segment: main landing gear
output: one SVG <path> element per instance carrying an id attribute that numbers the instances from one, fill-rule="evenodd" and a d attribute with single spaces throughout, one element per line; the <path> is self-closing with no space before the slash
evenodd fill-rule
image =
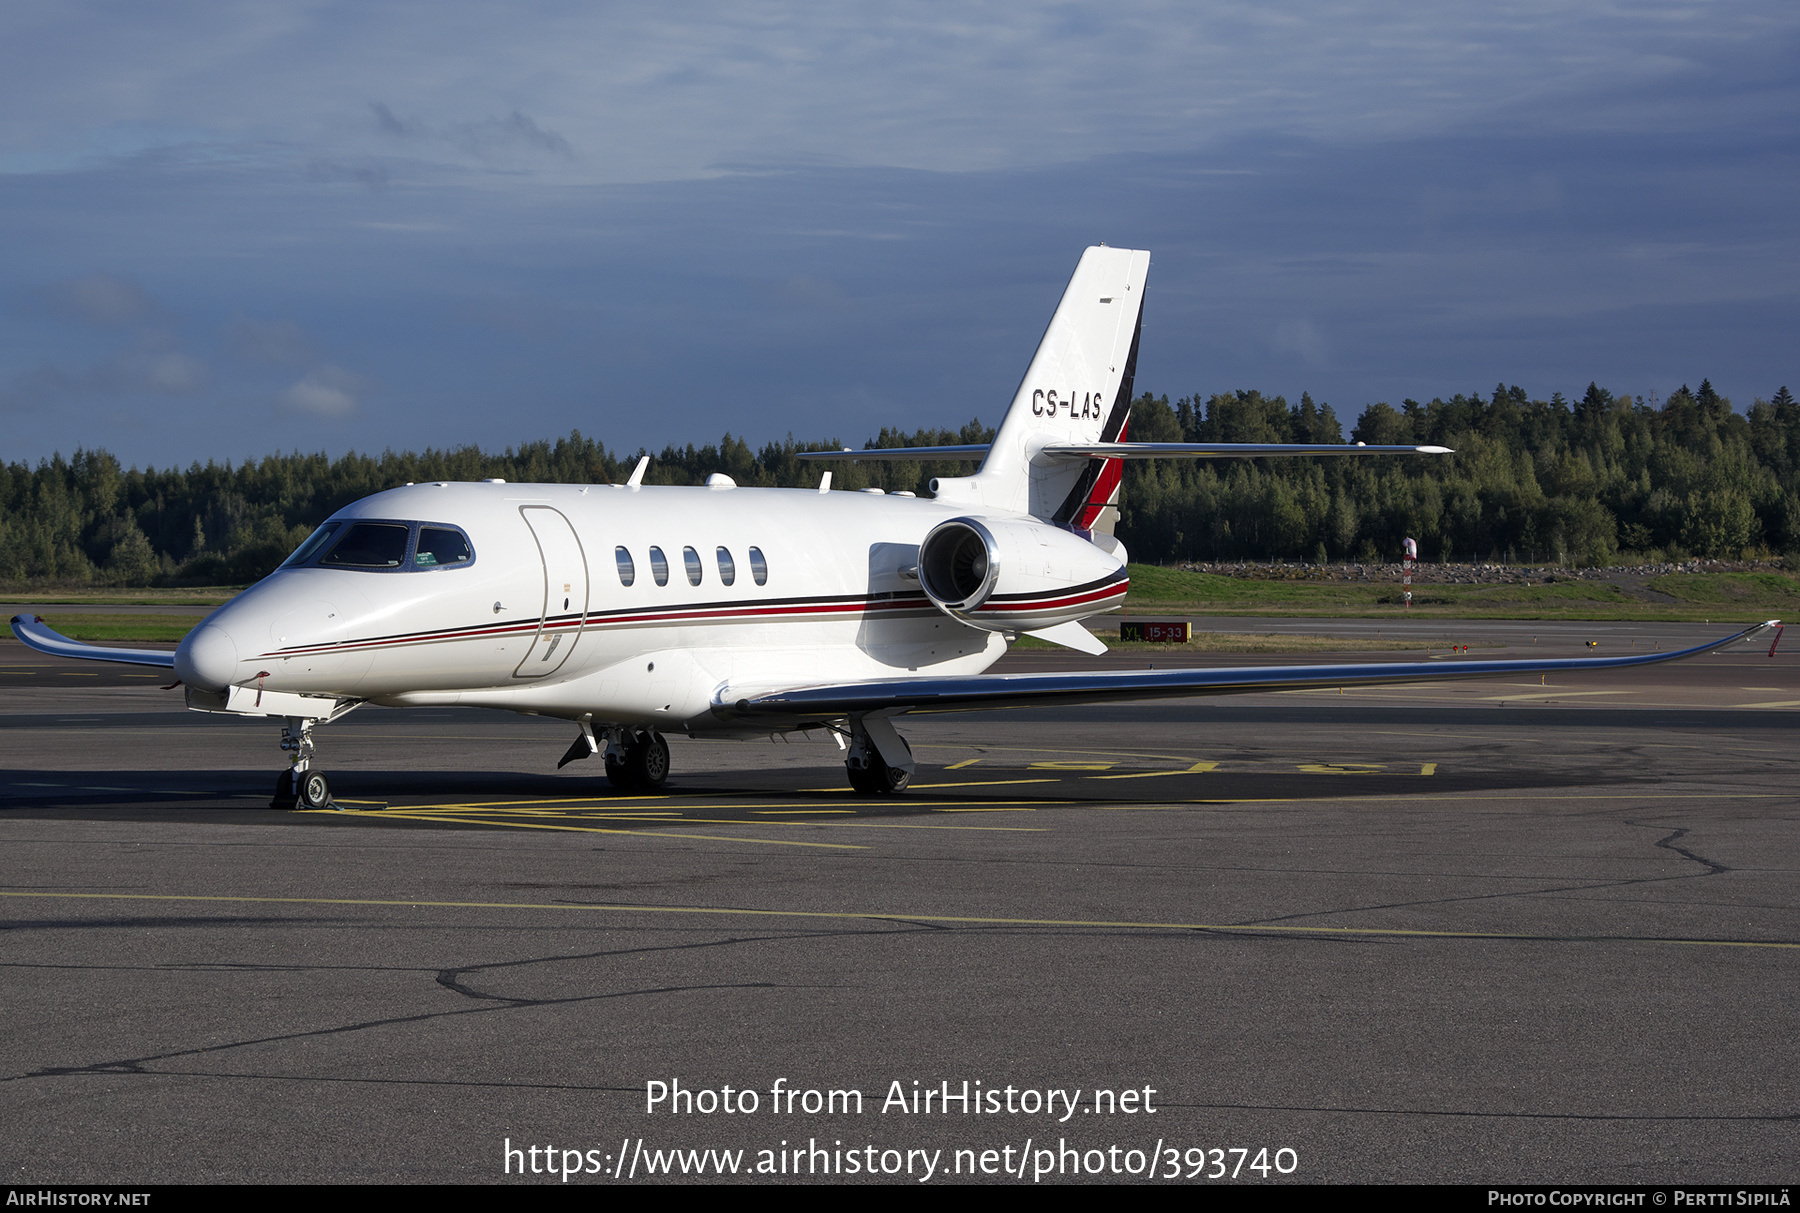
<path id="1" fill-rule="evenodd" d="M 282 810 L 309 810 L 335 808 L 326 774 L 311 767 L 313 744 L 312 732 L 315 721 L 309 718 L 286 717 L 280 748 L 289 755 L 290 769 L 279 775 L 270 808 Z"/>
<path id="2" fill-rule="evenodd" d="M 665 784 L 670 768 L 670 754 L 666 740 L 654 730 L 602 726 L 598 734 L 592 721 L 585 717 L 578 721 L 581 733 L 559 762 L 558 769 L 573 761 L 585 759 L 604 750 L 606 772 L 614 788 L 621 791 L 655 791 Z"/>
<path id="3" fill-rule="evenodd" d="M 860 795 L 870 796 L 899 794 L 909 785 L 914 769 L 910 748 L 885 717 L 852 718 L 851 738 L 845 763 L 851 788 Z"/>

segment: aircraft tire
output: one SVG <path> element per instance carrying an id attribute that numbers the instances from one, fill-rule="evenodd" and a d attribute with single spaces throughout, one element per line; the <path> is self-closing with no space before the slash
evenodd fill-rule
<path id="1" fill-rule="evenodd" d="M 608 762 L 606 766 L 607 777 L 615 790 L 626 792 L 636 790 L 629 768 L 623 764 Z"/>
<path id="2" fill-rule="evenodd" d="M 910 773 L 900 768 L 891 767 L 877 759 L 873 764 L 865 768 L 846 767 L 852 789 L 859 794 L 867 796 L 892 795 L 901 793 L 910 783 Z"/>
<path id="3" fill-rule="evenodd" d="M 289 770 L 280 773 L 277 778 L 274 794 L 269 807 L 276 810 L 290 811 L 299 808 L 293 784 L 293 772 Z"/>
<path id="4" fill-rule="evenodd" d="M 319 809 L 333 807 L 328 779 L 323 772 L 309 769 L 298 782 L 295 808 L 306 809 Z"/>
<path id="5" fill-rule="evenodd" d="M 872 796 L 880 793 L 880 781 L 876 776 L 876 772 L 867 768 L 860 768 L 846 765 L 849 782 L 853 791 L 861 795 Z"/>
<path id="6" fill-rule="evenodd" d="M 659 733 L 649 732 L 630 746 L 621 770 L 630 784 L 628 790 L 655 791 L 666 783 L 670 768 L 670 753 L 666 740 Z M 608 765 L 609 778 L 614 775 L 614 767 Z M 615 786 L 619 786 L 615 777 Z"/>

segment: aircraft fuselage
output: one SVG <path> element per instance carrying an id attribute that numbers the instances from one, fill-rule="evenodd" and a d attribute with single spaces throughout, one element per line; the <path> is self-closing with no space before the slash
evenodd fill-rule
<path id="1" fill-rule="evenodd" d="M 1003 631 L 971 626 L 936 608 L 917 581 L 918 548 L 930 529 L 960 512 L 939 502 L 885 494 L 749 488 L 438 483 L 411 485 L 370 496 L 332 515 L 340 529 L 297 567 L 284 566 L 212 615 L 183 644 L 176 668 L 190 684 L 212 691 L 231 685 L 396 705 L 469 704 L 670 729 L 705 728 L 718 698 L 767 687 L 917 673 L 961 675 L 984 671 L 1007 648 Z M 1032 574 L 1049 599 L 1087 582 L 1104 584 L 1089 613 L 1122 599 L 1125 584 L 1118 560 L 1074 535 L 1053 531 Z M 330 563 L 333 546 L 357 523 L 377 524 L 362 567 Z"/>

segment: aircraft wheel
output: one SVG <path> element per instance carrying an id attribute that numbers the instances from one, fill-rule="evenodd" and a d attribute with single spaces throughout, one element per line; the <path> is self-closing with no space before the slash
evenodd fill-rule
<path id="1" fill-rule="evenodd" d="M 606 769 L 610 780 L 615 788 L 622 791 L 653 791 L 663 787 L 670 771 L 670 754 L 666 740 L 658 733 L 650 732 L 631 742 L 622 763 L 608 763 Z"/>
<path id="2" fill-rule="evenodd" d="M 294 810 L 297 806 L 297 799 L 293 784 L 293 772 L 289 770 L 282 772 L 278 775 L 270 808 L 278 810 Z"/>
<path id="3" fill-rule="evenodd" d="M 634 747 L 631 763 L 637 786 L 646 790 L 660 789 L 665 783 L 670 770 L 670 752 L 666 740 L 659 733 L 651 732 L 638 747 Z"/>
<path id="4" fill-rule="evenodd" d="M 322 771 L 310 770 L 300 777 L 296 798 L 297 802 L 296 807 L 303 809 L 319 809 L 333 807 L 328 779 Z"/>
<path id="5" fill-rule="evenodd" d="M 862 795 L 879 795 L 881 782 L 876 772 L 868 768 L 862 768 L 846 765 L 849 782 L 853 791 Z"/>
<path id="6" fill-rule="evenodd" d="M 867 796 L 890 795 L 901 793 L 910 783 L 911 774 L 903 769 L 888 766 L 877 757 L 868 767 L 859 768 L 847 765 L 847 772 L 852 789 L 859 794 Z"/>

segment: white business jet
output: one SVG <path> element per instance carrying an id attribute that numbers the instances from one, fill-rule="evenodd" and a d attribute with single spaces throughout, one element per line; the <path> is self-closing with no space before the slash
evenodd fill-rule
<path id="1" fill-rule="evenodd" d="M 837 736 L 856 792 L 893 795 L 908 785 L 915 761 L 891 720 L 910 711 L 1115 701 L 1639 665 L 1699 654 L 1773 624 L 1683 651 L 1632 657 L 998 675 L 982 673 L 1022 634 L 1095 654 L 1106 647 L 1079 621 L 1121 605 L 1127 592 L 1126 551 L 1111 533 L 1124 459 L 1449 453 L 1433 446 L 1154 444 L 1126 442 L 1149 253 L 1103 246 L 1086 249 L 991 446 L 825 452 L 811 458 L 980 460 L 974 475 L 932 480 L 933 497 L 829 490 L 829 471 L 816 490 L 743 488 L 718 474 L 701 487 L 644 486 L 645 457 L 625 485 L 411 484 L 363 498 L 328 518 L 277 570 L 211 614 L 171 652 L 92 647 L 63 638 L 35 618 L 14 617 L 13 632 L 29 647 L 58 656 L 173 667 L 192 710 L 280 718 L 289 767 L 277 780 L 277 807 L 330 806 L 329 780 L 313 763 L 314 729 L 362 706 L 482 706 L 567 719 L 579 733 L 560 765 L 600 753 L 615 787 L 656 789 L 669 773 L 668 733 L 731 738 L 824 728 Z"/>

